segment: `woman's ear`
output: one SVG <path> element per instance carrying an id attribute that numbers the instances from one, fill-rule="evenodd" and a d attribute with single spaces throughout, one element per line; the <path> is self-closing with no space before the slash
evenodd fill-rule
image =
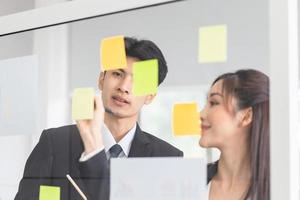
<path id="1" fill-rule="evenodd" d="M 103 88 L 103 84 L 105 75 L 106 72 L 101 72 L 98 80 L 98 86 L 99 90 L 103 91 L 102 90 Z"/>
<path id="2" fill-rule="evenodd" d="M 243 117 L 241 119 L 241 125 L 242 127 L 246 127 L 246 126 L 250 125 L 253 119 L 253 111 L 252 107 L 248 107 L 250 108 L 247 108 L 243 110 Z"/>

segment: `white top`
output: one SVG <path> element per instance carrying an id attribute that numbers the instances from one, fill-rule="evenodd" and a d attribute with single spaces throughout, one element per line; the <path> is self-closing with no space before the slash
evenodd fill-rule
<path id="1" fill-rule="evenodd" d="M 209 182 L 207 188 L 208 186 L 207 194 L 207 198 L 205 199 L 209 200 L 209 196 L 211 185 L 211 181 Z M 250 200 L 250 198 L 247 198 L 247 200 Z"/>
<path id="2" fill-rule="evenodd" d="M 208 186 L 207 193 L 207 198 L 205 199 L 209 200 L 209 196 L 211 184 L 211 181 L 209 182 L 207 188 Z"/>
<path id="3" fill-rule="evenodd" d="M 137 125 L 135 124 L 132 129 L 130 129 L 128 133 L 120 140 L 118 144 L 121 146 L 123 151 L 122 151 L 118 157 L 128 157 L 131 146 L 133 140 Z M 110 157 L 109 149 L 114 145 L 118 143 L 114 140 L 114 139 L 111 133 L 105 124 L 103 122 L 103 124 L 101 127 L 101 132 L 103 140 L 104 147 L 107 158 L 111 158 Z M 88 160 L 103 150 L 103 148 L 99 148 L 101 149 L 98 149 L 85 155 L 84 152 L 82 154 L 79 160 L 81 162 L 87 161 Z"/>

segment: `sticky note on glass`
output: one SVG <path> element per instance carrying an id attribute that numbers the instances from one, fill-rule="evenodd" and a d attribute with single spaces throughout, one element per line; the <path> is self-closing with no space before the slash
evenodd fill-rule
<path id="1" fill-rule="evenodd" d="M 42 185 L 40 186 L 39 195 L 39 200 L 60 200 L 60 187 L 52 186 L 46 186 Z"/>
<path id="2" fill-rule="evenodd" d="M 73 90 L 72 105 L 72 117 L 74 120 L 89 119 L 93 119 L 94 107 L 94 99 L 95 93 L 93 88 L 77 88 Z"/>
<path id="3" fill-rule="evenodd" d="M 225 62 L 227 59 L 227 26 L 225 25 L 218 25 L 214 26 L 210 26 L 202 27 L 199 30 L 199 52 L 198 59 L 199 63 L 221 62 Z"/>
<path id="4" fill-rule="evenodd" d="M 172 118 L 173 132 L 175 136 L 194 135 L 200 135 L 200 115 L 198 111 L 197 104 L 195 103 L 181 103 L 179 104 L 175 104 L 173 107 L 173 114 Z"/>
<path id="5" fill-rule="evenodd" d="M 100 56 L 102 69 L 105 70 L 111 70 L 115 69 L 126 68 L 127 64 L 125 46 L 124 36 L 116 36 L 112 37 L 106 38 L 101 41 L 101 45 L 100 50 L 101 54 Z"/>
<path id="6" fill-rule="evenodd" d="M 151 94 L 155 94 L 157 93 L 158 83 L 158 60 L 156 59 L 153 59 L 149 60 L 141 61 L 133 63 L 133 94 L 136 96 L 146 95 Z"/>

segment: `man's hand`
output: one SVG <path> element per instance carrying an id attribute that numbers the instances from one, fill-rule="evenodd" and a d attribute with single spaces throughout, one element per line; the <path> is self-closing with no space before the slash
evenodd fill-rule
<path id="1" fill-rule="evenodd" d="M 98 149 L 104 148 L 101 131 L 101 125 L 103 124 L 104 116 L 104 110 L 102 100 L 100 96 L 95 96 L 95 101 L 94 99 L 95 104 L 94 113 L 94 117 L 93 119 L 85 120 L 76 120 L 77 126 L 79 130 L 82 141 L 83 139 L 84 149 L 84 153 L 87 154 L 94 151 Z"/>

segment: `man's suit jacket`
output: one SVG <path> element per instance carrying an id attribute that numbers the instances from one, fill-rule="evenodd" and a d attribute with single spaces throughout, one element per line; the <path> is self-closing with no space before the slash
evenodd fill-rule
<path id="1" fill-rule="evenodd" d="M 48 185 L 59 186 L 61 189 L 61 200 L 77 200 L 82 199 L 74 188 L 66 178 L 66 174 L 70 175 L 88 197 L 89 200 L 99 199 L 104 200 L 109 200 L 109 163 L 104 150 L 85 162 L 79 162 L 79 158 L 84 150 L 82 141 L 76 125 L 71 125 L 58 128 L 44 130 L 38 143 L 27 160 L 24 171 L 23 177 L 19 185 L 19 189 L 14 200 L 39 200 L 39 185 Z M 141 130 L 138 124 L 128 157 L 154 157 L 183 156 L 183 152 L 160 139 Z"/>

